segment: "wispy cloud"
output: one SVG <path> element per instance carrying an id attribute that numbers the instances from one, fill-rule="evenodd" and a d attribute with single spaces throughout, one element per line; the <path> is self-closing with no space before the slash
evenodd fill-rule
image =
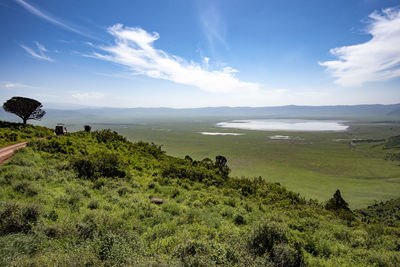
<path id="1" fill-rule="evenodd" d="M 97 99 L 102 99 L 106 96 L 102 93 L 96 92 L 88 92 L 84 93 L 78 93 L 72 94 L 72 97 L 79 100 Z"/>
<path id="2" fill-rule="evenodd" d="M 369 41 L 360 44 L 335 48 L 330 50 L 330 53 L 338 58 L 337 60 L 328 61 L 318 63 L 322 66 L 325 66 L 332 76 L 336 78 L 336 83 L 345 86 L 359 86 L 367 82 L 384 81 L 392 79 L 400 76 L 400 9 L 394 8 L 383 9 L 381 13 L 376 11 L 369 15 L 369 24 L 366 32 L 373 36 Z"/>
<path id="3" fill-rule="evenodd" d="M 50 57 L 44 54 L 47 52 L 47 49 L 42 45 L 38 42 L 35 42 L 38 51 L 37 52 L 32 49 L 29 47 L 24 45 L 20 45 L 23 49 L 33 57 L 38 59 L 47 61 L 52 62 L 54 62 L 54 60 Z"/>
<path id="4" fill-rule="evenodd" d="M 154 78 L 168 80 L 180 84 L 198 87 L 200 89 L 212 92 L 231 92 L 256 91 L 260 88 L 257 83 L 243 82 L 235 77 L 236 70 L 230 67 L 226 67 L 214 70 L 210 70 L 209 59 L 203 59 L 208 64 L 188 62 L 177 56 L 171 55 L 164 51 L 154 48 L 153 44 L 159 37 L 159 33 L 149 33 L 141 28 L 122 27 L 121 23 L 108 28 L 108 32 L 115 38 L 115 44 L 110 46 L 102 46 L 98 48 L 104 52 L 95 52 L 88 56 L 116 63 L 127 67 L 135 74 L 139 74 Z"/>
<path id="5" fill-rule="evenodd" d="M 34 86 L 23 84 L 24 83 L 15 82 L 2 82 L 1 85 L 2 87 L 10 89 L 13 88 L 39 88 Z"/>
<path id="6" fill-rule="evenodd" d="M 92 36 L 81 31 L 75 28 L 70 26 L 64 22 L 54 16 L 47 13 L 47 12 L 43 11 L 36 7 L 30 4 L 23 0 L 13 0 L 34 15 L 40 17 L 40 18 L 49 22 L 64 29 L 75 33 L 89 38 L 95 39 L 97 39 Z"/>
<path id="7" fill-rule="evenodd" d="M 226 29 L 225 23 L 223 21 L 219 10 L 216 5 L 215 1 L 200 1 L 199 4 L 200 13 L 199 16 L 201 25 L 204 33 L 210 46 L 211 50 L 214 50 L 215 43 L 221 43 L 227 48 L 228 46 L 225 39 Z"/>

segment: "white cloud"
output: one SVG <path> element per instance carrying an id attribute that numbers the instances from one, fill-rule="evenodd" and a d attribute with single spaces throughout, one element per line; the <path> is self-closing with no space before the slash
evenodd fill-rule
<path id="1" fill-rule="evenodd" d="M 72 94 L 72 97 L 79 100 L 91 100 L 102 99 L 106 96 L 102 93 L 96 92 L 89 92 L 85 93 L 78 93 Z"/>
<path id="2" fill-rule="evenodd" d="M 89 56 L 119 64 L 129 68 L 135 74 L 141 74 L 153 78 L 168 80 L 180 84 L 194 86 L 206 91 L 215 92 L 230 92 L 257 91 L 260 85 L 254 83 L 240 81 L 234 74 L 237 71 L 230 67 L 226 67 L 214 70 L 208 70 L 209 67 L 208 60 L 206 65 L 193 62 L 188 62 L 177 56 L 171 55 L 162 50 L 154 49 L 153 42 L 160 38 L 158 33 L 149 33 L 141 28 L 122 27 L 121 23 L 108 28 L 108 32 L 115 37 L 115 44 L 110 46 L 102 46 L 98 48 L 104 52 L 98 53 L 96 52 Z"/>
<path id="3" fill-rule="evenodd" d="M 35 43 L 37 47 L 38 52 L 36 52 L 32 49 L 24 45 L 20 45 L 21 47 L 33 57 L 38 59 L 48 61 L 53 62 L 55 61 L 44 53 L 47 52 L 47 49 L 42 45 L 38 42 L 35 42 Z"/>
<path id="4" fill-rule="evenodd" d="M 325 66 L 332 76 L 336 78 L 336 83 L 343 86 L 359 86 L 367 82 L 384 81 L 392 79 L 400 76 L 400 9 L 392 8 L 385 9 L 380 13 L 376 11 L 369 15 L 370 21 L 366 32 L 373 36 L 369 41 L 360 44 L 335 48 L 330 50 L 330 53 L 338 58 L 337 60 L 328 61 L 318 63 L 322 66 Z"/>

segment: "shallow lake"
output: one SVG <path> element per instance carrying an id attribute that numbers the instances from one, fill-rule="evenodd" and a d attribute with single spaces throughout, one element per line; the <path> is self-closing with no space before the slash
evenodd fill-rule
<path id="1" fill-rule="evenodd" d="M 344 125 L 342 121 L 322 120 L 310 120 L 288 119 L 267 119 L 265 120 L 236 120 L 224 122 L 217 123 L 216 126 L 224 128 L 244 129 L 249 130 L 277 131 L 343 131 L 347 130 L 348 126 Z"/>

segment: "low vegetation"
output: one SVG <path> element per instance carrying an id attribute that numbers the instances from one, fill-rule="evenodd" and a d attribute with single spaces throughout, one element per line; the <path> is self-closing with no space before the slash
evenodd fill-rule
<path id="1" fill-rule="evenodd" d="M 0 121 L 0 147 L 28 140 L 37 138 L 41 138 L 53 135 L 53 131 L 47 128 L 42 127 L 19 123 L 14 123 L 10 122 Z"/>
<path id="2" fill-rule="evenodd" d="M 20 150 L 5 164 L 0 169 L 0 266 L 216 266 L 400 266 L 400 227 L 390 215 L 392 210 L 399 210 L 399 200 L 358 211 L 351 211 L 339 191 L 326 203 L 306 199 L 276 183 L 267 182 L 264 178 L 234 178 L 229 175 L 229 163 L 223 155 L 213 159 L 194 160 L 188 156 L 183 159 L 167 156 L 158 145 L 142 142 L 132 143 L 112 130 L 84 131 L 30 142 L 28 147 Z M 162 204 L 152 203 L 151 198 L 163 199 Z M 380 209 L 387 210 L 383 219 Z"/>

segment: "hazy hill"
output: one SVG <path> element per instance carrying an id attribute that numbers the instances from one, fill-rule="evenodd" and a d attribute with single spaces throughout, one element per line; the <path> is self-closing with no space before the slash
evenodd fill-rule
<path id="1" fill-rule="evenodd" d="M 121 123 L 135 120 L 181 118 L 192 118 L 196 117 L 240 119 L 247 118 L 304 118 L 337 119 L 375 119 L 400 120 L 400 104 L 386 105 L 369 105 L 339 106 L 298 106 L 292 105 L 288 106 L 268 107 L 217 107 L 195 108 L 182 109 L 164 108 L 103 108 L 99 107 L 87 108 L 72 108 L 68 105 L 57 108 L 57 104 L 50 104 L 50 108 L 43 107 L 48 112 L 43 119 L 44 123 L 49 122 L 54 123 L 58 122 L 75 123 Z M 0 120 L 18 121 L 17 117 L 11 114 L 6 113 L 0 108 Z"/>

